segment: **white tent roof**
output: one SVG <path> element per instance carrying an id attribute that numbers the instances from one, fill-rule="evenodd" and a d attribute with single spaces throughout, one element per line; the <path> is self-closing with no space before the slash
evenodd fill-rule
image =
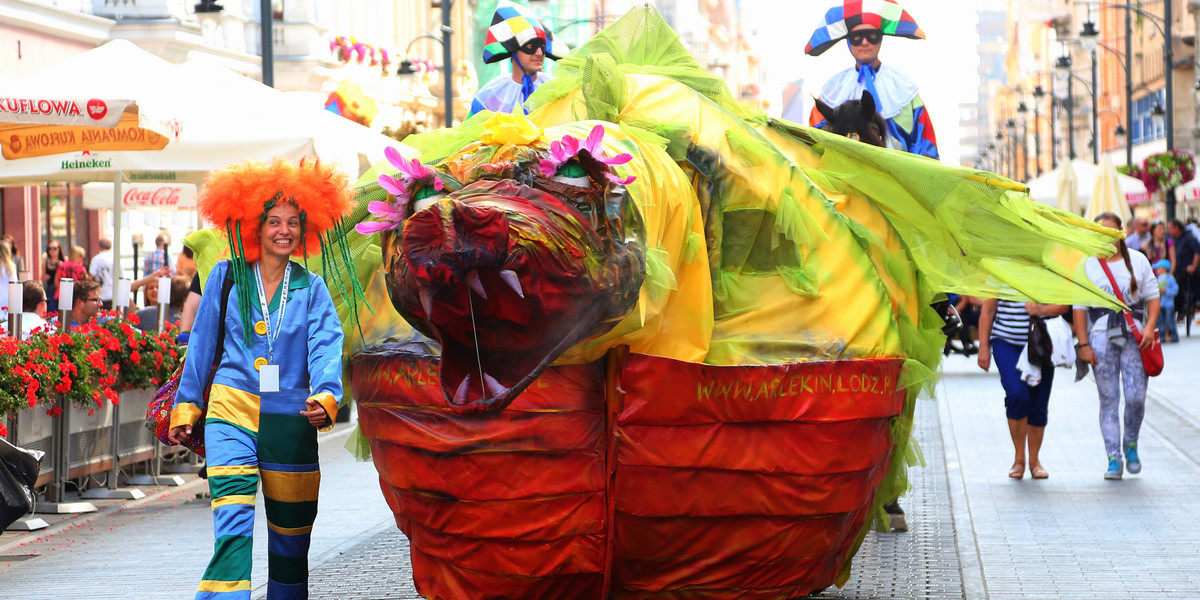
<path id="1" fill-rule="evenodd" d="M 1182 185 L 1176 189 L 1176 199 L 1180 202 L 1190 202 L 1195 203 L 1200 202 L 1200 178 L 1193 178 L 1192 180 Z"/>
<path id="2" fill-rule="evenodd" d="M 1058 193 L 1059 175 L 1063 167 L 1061 166 L 1032 180 L 1028 184 L 1032 199 L 1052 206 L 1059 206 Z M 1075 158 L 1071 163 L 1078 182 L 1077 194 L 1082 207 L 1086 208 L 1092 196 L 1097 177 L 1098 165 Z M 1138 179 L 1124 175 L 1118 174 L 1117 178 L 1121 189 L 1130 204 L 1139 204 L 1149 201 L 1149 196 L 1143 183 Z"/>
<path id="3" fill-rule="evenodd" d="M 69 98 L 130 98 L 138 104 L 139 127 L 161 133 L 169 138 L 165 149 L 144 151 L 91 151 L 84 158 L 79 151 L 16 159 L 0 159 L 0 185 L 54 181 L 112 181 L 117 170 L 133 181 L 153 180 L 200 183 L 208 171 L 242 160 L 269 160 L 277 156 L 296 159 L 310 154 L 335 163 L 354 178 L 383 156 L 384 147 L 391 145 L 410 155 L 410 150 L 390 138 L 224 68 L 196 60 L 176 65 L 155 57 L 127 41 L 117 40 L 66 60 L 21 81 L 11 95 Z"/>

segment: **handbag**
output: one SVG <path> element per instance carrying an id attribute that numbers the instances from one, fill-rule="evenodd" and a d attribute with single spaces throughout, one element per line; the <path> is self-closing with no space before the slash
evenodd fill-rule
<path id="1" fill-rule="evenodd" d="M 1146 348 L 1140 348 L 1142 333 L 1129 310 L 1123 310 L 1122 312 L 1130 331 L 1139 347 L 1144 369 L 1147 375 L 1152 377 L 1161 374 L 1164 367 L 1164 359 L 1157 329 L 1152 332 L 1152 344 Z M 1119 301 L 1126 303 L 1120 290 L 1105 260 L 1098 260 L 1113 287 L 1114 293 Z"/>
<path id="2" fill-rule="evenodd" d="M 160 442 L 169 447 L 177 444 L 168 438 L 170 428 L 170 418 L 174 405 L 186 357 L 175 371 L 158 390 L 147 407 L 146 420 L 145 424 Z M 228 269 L 221 290 L 218 334 L 213 361 L 203 392 L 205 404 L 198 421 L 192 428 L 192 432 L 184 446 L 201 456 L 205 456 L 204 424 L 207 416 L 207 399 L 218 366 L 223 355 L 223 346 L 226 332 L 225 319 L 229 296 L 233 285 Z"/>
<path id="3" fill-rule="evenodd" d="M 1031 315 L 1027 342 L 1028 360 L 1030 364 L 1045 368 L 1053 368 L 1053 345 L 1044 318 Z"/>

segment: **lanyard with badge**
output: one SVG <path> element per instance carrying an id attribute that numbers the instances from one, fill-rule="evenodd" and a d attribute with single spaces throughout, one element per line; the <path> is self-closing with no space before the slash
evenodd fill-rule
<path id="1" fill-rule="evenodd" d="M 268 357 L 264 364 L 262 357 L 255 361 L 259 368 L 260 378 L 259 392 L 279 392 L 279 365 L 274 362 L 273 343 L 277 339 L 282 328 L 288 299 L 288 290 L 292 262 L 288 261 L 281 284 L 281 296 L 278 320 L 278 325 L 272 334 L 271 330 L 268 299 L 267 299 L 259 265 L 256 262 L 255 269 L 257 288 L 263 319 L 255 325 L 255 332 L 265 337 L 268 350 Z"/>

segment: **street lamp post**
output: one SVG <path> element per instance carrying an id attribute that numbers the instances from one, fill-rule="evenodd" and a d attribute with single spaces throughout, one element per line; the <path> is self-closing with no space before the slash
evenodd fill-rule
<path id="1" fill-rule="evenodd" d="M 1036 176 L 1042 176 L 1040 125 L 1041 114 L 1040 109 L 1041 99 L 1047 95 L 1044 89 L 1040 84 L 1037 84 L 1031 94 L 1034 99 L 1033 105 L 1034 109 L 1034 149 L 1036 169 L 1035 168 Z M 1052 104 L 1050 114 L 1050 122 L 1051 148 L 1054 148 L 1054 137 L 1053 106 Z M 1052 168 L 1056 165 L 1052 159 Z"/>
<path id="2" fill-rule="evenodd" d="M 1016 123 L 1013 118 L 1008 118 L 1005 125 L 1009 142 L 1010 158 L 1009 178 L 1015 180 L 1019 180 L 1020 174 L 1020 156 L 1018 151 L 1017 140 Z"/>
<path id="3" fill-rule="evenodd" d="M 1029 161 L 1028 138 L 1028 107 L 1024 100 L 1019 102 L 1017 110 L 1019 116 L 1021 128 L 1021 155 L 1022 177 L 1021 181 L 1029 181 Z M 1035 135 L 1035 146 L 1036 144 L 1036 133 Z"/>
<path id="4" fill-rule="evenodd" d="M 1055 68 L 1057 76 L 1061 79 L 1065 79 L 1067 86 L 1067 102 L 1066 106 L 1067 118 L 1068 148 L 1068 157 L 1072 160 L 1076 158 L 1074 135 L 1074 103 L 1073 84 L 1071 71 L 1072 63 L 1070 56 L 1065 54 L 1056 59 Z"/>
<path id="5" fill-rule="evenodd" d="M 445 102 L 444 114 L 445 118 L 445 126 L 448 128 L 453 126 L 454 113 L 453 102 L 453 83 L 452 76 L 453 72 L 451 38 L 453 31 L 451 27 L 451 10 L 453 6 L 453 0 L 440 0 L 441 20 L 443 71 L 444 94 Z"/>
<path id="6" fill-rule="evenodd" d="M 1002 130 L 998 129 L 995 135 L 997 150 L 997 165 L 998 167 L 996 172 L 1007 177 L 1007 165 L 1005 147 L 1003 143 L 1004 137 Z"/>

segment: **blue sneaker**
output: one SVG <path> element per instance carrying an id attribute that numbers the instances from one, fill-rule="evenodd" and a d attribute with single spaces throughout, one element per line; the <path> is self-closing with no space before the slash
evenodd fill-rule
<path id="1" fill-rule="evenodd" d="M 1109 459 L 1108 469 L 1103 476 L 1107 480 L 1121 480 L 1123 472 L 1122 461 L 1119 456 L 1110 456 Z"/>
<path id="2" fill-rule="evenodd" d="M 1125 451 L 1126 461 L 1126 468 L 1130 474 L 1138 474 L 1141 469 L 1141 464 L 1137 449 L 1137 442 L 1133 442 L 1126 445 Z"/>

